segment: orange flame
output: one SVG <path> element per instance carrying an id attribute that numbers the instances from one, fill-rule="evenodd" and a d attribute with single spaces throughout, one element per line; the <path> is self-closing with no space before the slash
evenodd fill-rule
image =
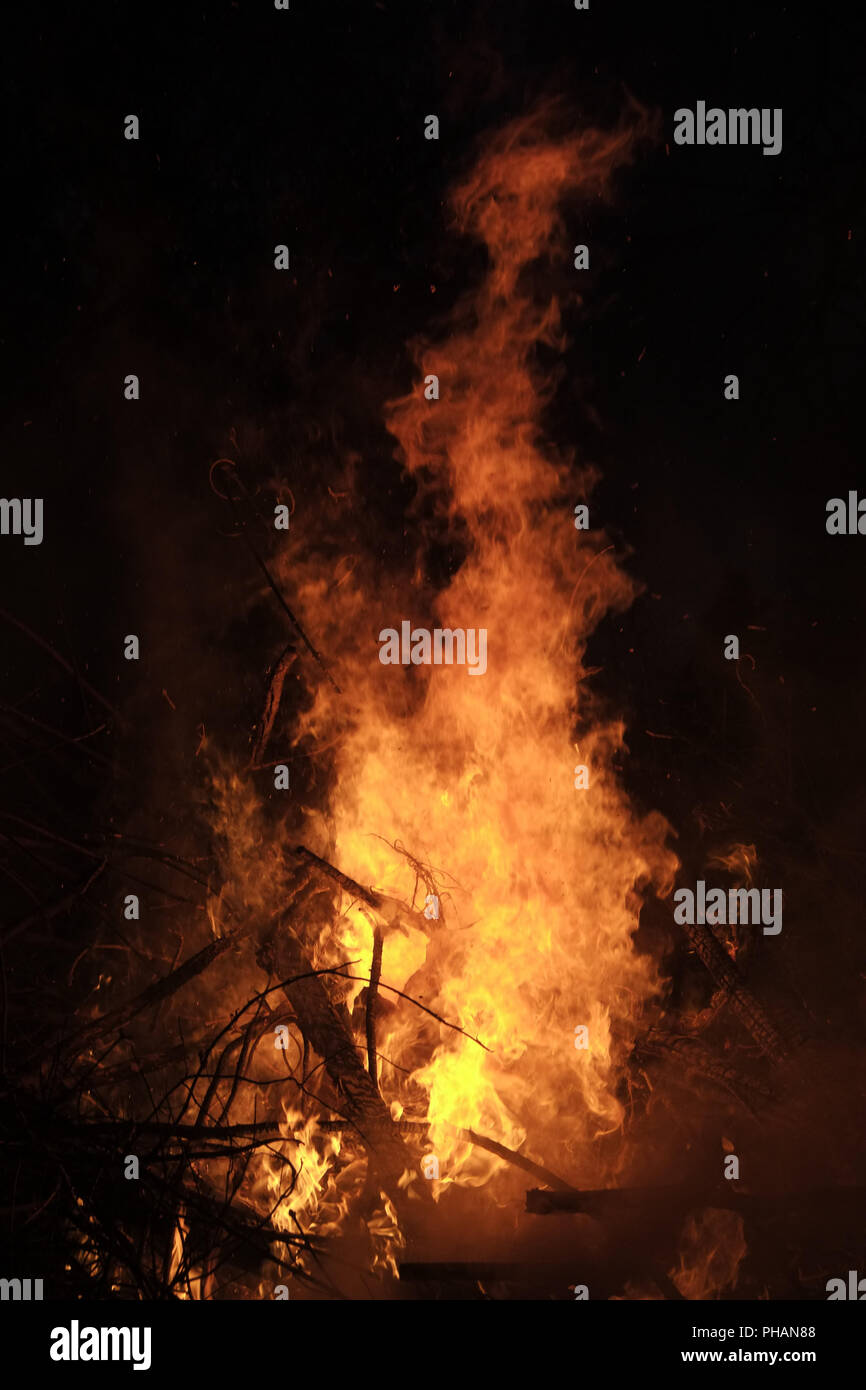
<path id="1" fill-rule="evenodd" d="M 574 502 L 588 497 L 596 477 L 544 443 L 540 419 L 557 383 L 534 362 L 537 344 L 563 345 L 559 303 L 536 289 L 536 262 L 565 244 L 560 206 L 566 195 L 600 199 L 646 129 L 643 120 L 610 133 L 547 134 L 558 113 L 547 109 L 515 122 L 494 138 L 451 200 L 457 227 L 485 244 L 490 265 L 479 286 L 456 307 L 445 338 L 414 346 L 420 376 L 439 375 L 441 398 L 427 401 L 421 386 L 390 406 L 387 419 L 406 470 L 417 480 L 415 572 L 401 588 L 367 555 L 329 587 L 313 535 L 284 564 L 303 621 L 340 664 L 341 695 L 323 681 L 300 731 L 314 746 L 337 751 L 331 826 L 311 824 L 307 842 L 357 880 L 423 910 L 417 865 L 422 864 L 442 903 L 440 920 L 385 935 L 382 996 L 396 1005 L 381 1020 L 382 1088 L 410 1117 L 429 1120 L 428 1146 L 438 1156 L 442 1183 L 483 1184 L 503 1166 L 501 1159 L 473 1148 L 459 1132 L 469 1127 L 516 1149 L 528 1139 L 546 1159 L 576 1177 L 600 1177 L 593 1140 L 620 1127 L 624 1113 L 614 1091 L 634 1020 L 659 987 L 656 966 L 632 947 L 644 887 L 669 890 L 675 865 L 661 817 L 637 818 L 611 769 L 625 732 L 620 723 L 594 721 L 580 685 L 586 642 L 605 613 L 625 609 L 636 593 L 600 526 L 579 533 L 571 522 Z M 470 680 L 464 667 L 385 667 L 378 661 L 378 633 L 406 619 L 425 627 L 488 629 L 488 672 Z M 341 920 L 317 948 L 322 964 L 361 956 L 370 970 L 372 931 L 369 914 L 344 894 Z M 424 547 L 444 530 L 460 538 L 467 555 L 447 586 L 436 593 L 425 575 Z M 489 1052 L 391 995 L 384 986 L 401 989 L 484 1042 Z M 590 789 L 574 789 L 574 724 L 579 713 L 585 724 L 578 759 L 590 768 Z M 588 1028 L 588 1047 L 574 1046 L 577 1026 Z"/>
<path id="2" fill-rule="evenodd" d="M 726 1289 L 736 1287 L 740 1265 L 747 1252 L 742 1216 L 738 1213 L 727 1209 L 708 1208 L 688 1218 L 681 1237 L 678 1268 L 669 1272 L 670 1277 L 683 1297 L 690 1300 L 699 1300 L 717 1297 Z"/>

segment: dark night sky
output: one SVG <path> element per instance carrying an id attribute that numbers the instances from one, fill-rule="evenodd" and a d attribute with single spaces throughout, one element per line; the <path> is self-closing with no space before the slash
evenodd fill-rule
<path id="1" fill-rule="evenodd" d="M 294 0 L 288 15 L 261 3 L 139 7 L 32 17 L 7 36 L 11 116 L 6 220 L 15 234 L 4 301 L 11 403 L 3 424 L 4 494 L 46 497 L 46 540 L 39 551 L 3 541 L 6 603 L 117 693 L 116 634 L 154 623 L 146 556 L 159 566 L 162 531 L 194 556 L 215 519 L 206 470 L 236 428 L 248 442 L 248 461 L 280 465 L 293 480 L 327 476 L 330 458 L 349 448 L 364 456 L 371 514 L 382 524 L 406 502 L 380 406 L 410 382 L 406 340 L 430 326 L 479 273 L 478 252 L 447 233 L 441 206 L 450 181 L 468 166 L 478 139 L 546 93 L 564 93 L 580 118 L 614 121 L 629 93 L 661 114 L 669 143 L 676 106 L 708 103 L 784 108 L 784 151 L 773 159 L 754 149 L 646 149 L 623 178 L 618 203 L 585 229 L 598 254 L 587 282 L 589 319 L 574 322 L 550 434 L 602 466 L 596 513 L 634 551 L 629 564 L 648 589 L 624 620 L 598 633 L 599 687 L 628 715 L 634 788 L 682 822 L 695 800 L 725 793 L 724 777 L 698 746 L 724 715 L 732 762 L 741 778 L 759 739 L 770 742 L 796 814 L 828 823 L 853 814 L 864 750 L 860 711 L 863 539 L 826 536 L 825 500 L 863 482 L 859 449 L 847 448 L 863 366 L 862 120 L 855 94 L 855 37 L 813 7 L 618 5 L 596 0 L 585 15 L 565 1 L 322 4 Z M 757 729 L 720 649 L 722 634 L 762 627 L 750 640 L 771 728 Z M 18 696 L 28 687 L 22 647 L 7 649 L 6 682 Z M 141 374 L 144 395 L 133 416 L 119 385 L 128 370 Z M 294 274 L 275 275 L 271 248 L 289 243 Z M 742 400 L 724 403 L 720 383 L 728 370 L 740 374 Z M 236 558 L 206 582 L 229 600 Z M 330 448 L 304 448 L 311 420 L 320 422 Z M 427 112 L 441 116 L 439 143 L 420 138 Z M 122 139 L 122 117 L 140 115 L 142 140 Z M 648 739 L 645 728 L 682 738 L 682 746 Z M 182 609 L 168 647 L 186 642 Z"/>

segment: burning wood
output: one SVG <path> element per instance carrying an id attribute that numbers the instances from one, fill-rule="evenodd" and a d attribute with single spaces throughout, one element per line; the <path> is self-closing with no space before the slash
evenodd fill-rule
<path id="1" fill-rule="evenodd" d="M 287 980 L 284 990 L 295 1011 L 304 1035 L 323 1061 L 345 1107 L 346 1115 L 375 1161 L 378 1175 L 386 1188 L 395 1187 L 398 1179 L 415 1166 L 380 1095 L 375 1081 L 360 1061 L 348 1014 L 344 1006 L 332 1004 L 320 974 L 312 970 L 289 919 L 283 916 L 276 929 L 265 931 L 259 951 L 259 960 L 270 973 Z"/>
<path id="2" fill-rule="evenodd" d="M 294 853 L 340 886 L 350 897 L 361 901 L 374 911 L 377 929 L 396 930 L 408 937 L 410 924 L 425 932 L 430 930 L 427 923 L 430 919 L 404 902 L 361 885 L 341 871 L 300 844 L 295 847 Z M 412 863 L 416 863 L 412 856 L 408 856 Z"/>
<path id="3" fill-rule="evenodd" d="M 650 126 L 638 109 L 615 130 L 566 130 L 561 111 L 539 110 L 496 135 L 450 196 L 455 226 L 479 245 L 478 284 L 455 305 L 439 339 L 416 343 L 414 388 L 385 409 L 408 497 L 399 548 L 385 560 L 352 461 L 336 459 L 304 498 L 305 523 L 269 550 L 251 538 L 264 479 L 248 488 L 230 459 L 212 465 L 211 487 L 229 505 L 258 624 L 254 669 L 269 667 L 258 720 L 244 695 L 219 713 L 227 733 L 211 735 L 213 705 L 184 713 L 181 683 L 159 673 L 158 719 L 170 720 L 194 785 L 171 784 L 176 847 L 158 812 L 153 842 L 114 829 L 144 819 L 142 777 L 130 776 L 123 805 L 77 843 L 58 812 L 50 825 L 3 811 L 0 846 L 58 882 L 50 897 L 2 864 L 25 899 L 0 935 L 4 950 L 42 942 L 71 919 L 68 975 L 82 1002 L 71 1029 L 65 1002 L 43 991 L 44 1012 L 7 1057 L 7 967 L 2 957 L 0 1153 L 30 1220 L 48 1212 L 67 1242 L 55 1286 L 66 1295 L 207 1298 L 288 1278 L 313 1295 L 342 1297 L 342 1278 L 394 1277 L 406 1243 L 430 1241 L 432 1210 L 457 1234 L 508 1218 L 523 1239 L 514 1201 L 528 1175 L 543 1186 L 525 1193 L 527 1214 L 591 1216 L 623 1238 L 699 1211 L 724 1214 L 686 1228 L 678 1266 L 647 1247 L 636 1254 L 637 1285 L 616 1267 L 604 1287 L 707 1298 L 735 1284 L 745 1253 L 744 1224 L 768 1213 L 783 1226 L 810 1199 L 838 1218 L 833 1199 L 820 1191 L 783 1196 L 721 1184 L 629 1185 L 643 1170 L 639 1142 L 666 1152 L 651 1106 L 624 1099 L 636 1069 L 732 1095 L 754 1116 L 777 1099 L 771 1069 L 789 1058 L 791 1039 L 703 916 L 707 898 L 682 889 L 686 938 L 717 988 L 707 1008 L 677 1011 L 660 933 L 654 942 L 642 909 L 669 897 L 677 864 L 665 819 L 637 810 L 619 776 L 625 724 L 586 691 L 598 624 L 625 611 L 639 589 L 589 504 L 597 472 L 544 440 L 555 383 L 543 359 L 563 338 L 558 280 L 544 285 L 563 244 L 565 199 L 599 207 Z M 437 1282 L 536 1280 L 531 1260 L 402 1261 L 399 1277 Z M 752 1071 L 735 1048 L 729 1062 L 708 1042 L 728 1003 L 768 1061 Z M 117 721 L 114 707 L 29 626 L 0 614 Z M 716 861 L 750 876 L 757 852 L 751 844 Z M 117 885 L 136 884 L 135 914 L 118 922 Z M 751 889 L 730 889 L 730 922 L 743 923 Z M 682 1146 L 707 1138 L 694 1113 L 682 1117 Z M 106 919 L 105 938 L 82 925 L 84 900 Z M 271 775 L 275 750 L 292 764 L 292 789 Z M 781 934 L 781 894 L 759 919 Z M 231 731 L 256 723 L 248 758 Z M 123 974 L 102 967 L 102 950 L 123 961 Z M 561 1274 L 573 1255 L 536 1264 Z M 728 1113 L 714 1096 L 709 1119 Z"/>

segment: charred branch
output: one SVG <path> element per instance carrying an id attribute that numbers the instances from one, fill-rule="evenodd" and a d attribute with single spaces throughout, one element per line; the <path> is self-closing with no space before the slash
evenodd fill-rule
<path id="1" fill-rule="evenodd" d="M 264 711 L 256 736 L 251 754 L 250 768 L 255 769 L 261 765 L 280 708 L 285 680 L 296 658 L 297 652 L 293 645 L 289 644 L 283 651 L 269 674 Z"/>
<path id="2" fill-rule="evenodd" d="M 697 924 L 685 924 L 684 929 L 695 952 L 711 974 L 719 987 L 725 991 L 727 1001 L 765 1054 L 775 1063 L 781 1063 L 788 1054 L 788 1047 L 763 1006 L 746 984 L 736 965 L 708 926 Z"/>
<path id="3" fill-rule="evenodd" d="M 376 1011 L 378 1004 L 378 987 L 381 974 L 383 947 L 383 937 L 381 929 L 375 928 L 370 979 L 366 995 L 365 1025 L 369 1074 L 378 1088 L 377 1054 L 376 1047 Z"/>

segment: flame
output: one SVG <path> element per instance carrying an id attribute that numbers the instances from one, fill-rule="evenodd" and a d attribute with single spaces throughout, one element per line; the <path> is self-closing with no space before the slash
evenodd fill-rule
<path id="1" fill-rule="evenodd" d="M 185 1206 L 180 1204 L 175 1224 L 167 1274 L 167 1284 L 173 1289 L 174 1295 L 179 1301 L 199 1301 L 208 1299 L 213 1284 L 213 1276 L 200 1265 L 186 1263 L 186 1245 L 190 1230 L 186 1215 Z"/>
<path id="2" fill-rule="evenodd" d="M 295 1235 L 302 1229 L 307 1237 L 320 1238 L 339 1234 L 351 1207 L 361 1200 L 367 1174 L 365 1163 L 358 1159 L 341 1161 L 342 1139 L 338 1133 L 321 1133 L 315 1118 L 305 1117 L 302 1111 L 285 1104 L 282 1130 L 289 1144 L 272 1146 L 268 1155 L 258 1155 L 251 1168 L 251 1196 L 259 1195 L 263 1178 L 267 1194 L 265 1203 L 275 1227 Z M 394 1205 L 386 1193 L 381 1192 L 365 1218 L 371 1242 L 371 1272 L 397 1276 L 397 1256 L 405 1244 Z M 297 1265 L 310 1271 L 314 1266 L 310 1250 L 303 1250 L 294 1256 Z"/>
<path id="3" fill-rule="evenodd" d="M 343 1206 L 337 1198 L 340 1213 L 336 1215 L 330 1208 L 333 1192 L 329 1191 L 335 1160 L 340 1152 L 341 1142 L 339 1134 L 320 1134 L 315 1118 L 305 1118 L 302 1112 L 284 1103 L 284 1127 L 286 1135 L 299 1142 L 278 1151 L 281 1157 L 291 1159 L 290 1182 L 283 1163 L 273 1162 L 266 1165 L 268 1194 L 275 1209 L 273 1221 L 276 1227 L 297 1232 L 301 1215 L 307 1217 L 306 1227 L 320 1233 L 337 1225 Z"/>
<path id="4" fill-rule="evenodd" d="M 684 1298 L 694 1300 L 716 1298 L 726 1289 L 735 1289 L 741 1263 L 747 1252 L 742 1218 L 739 1213 L 724 1209 L 707 1208 L 689 1218 L 681 1235 L 678 1269 L 669 1271 L 669 1276 Z"/>
<path id="5" fill-rule="evenodd" d="M 405 1239 L 400 1229 L 399 1218 L 393 1203 L 385 1192 L 381 1192 L 379 1196 L 381 1206 L 366 1223 L 374 1242 L 372 1268 L 374 1272 L 387 1273 L 394 1277 L 399 1277 L 397 1255 L 405 1246 Z"/>
<path id="6" fill-rule="evenodd" d="M 456 1184 L 484 1188 L 494 1203 L 509 1201 L 515 1179 L 504 1158 L 471 1142 L 469 1131 L 535 1159 L 576 1183 L 602 1186 L 615 1174 L 617 1160 L 597 1141 L 622 1129 L 624 1113 L 617 1091 L 639 1020 L 661 989 L 657 964 L 633 946 L 644 892 L 669 893 L 677 864 L 662 816 L 636 814 L 613 769 L 625 743 L 623 722 L 600 715 L 587 685 L 586 644 L 604 616 L 625 610 L 637 591 L 597 518 L 589 531 L 574 529 L 574 503 L 590 498 L 597 473 L 546 442 L 542 418 L 556 391 L 557 373 L 540 367 L 538 345 L 561 349 L 565 342 L 558 299 L 542 289 L 567 242 L 563 200 L 606 198 L 648 126 L 641 113 L 611 132 L 565 130 L 562 110 L 547 106 L 493 137 L 450 200 L 454 226 L 486 248 L 487 266 L 477 286 L 456 305 L 436 340 L 413 344 L 418 384 L 386 407 L 386 421 L 416 495 L 404 523 L 410 558 L 403 567 L 360 534 L 364 507 L 351 457 L 343 462 L 315 505 L 298 494 L 290 551 L 273 563 L 294 611 L 340 680 L 319 682 L 296 726 L 298 762 L 315 770 L 309 805 L 292 799 L 292 831 L 273 831 L 248 768 L 241 774 L 208 745 L 209 814 L 216 830 L 222 888 L 205 909 L 212 940 L 248 919 L 271 920 L 292 872 L 286 832 L 377 896 L 369 899 L 331 884 L 292 919 L 314 969 L 357 962 L 345 977 L 327 979 L 354 1018 L 360 1049 L 375 930 L 384 940 L 376 1019 L 377 1077 L 385 1104 L 422 1155 L 436 1159 L 427 1190 L 438 1201 Z M 298 1083 L 284 1106 L 279 1140 L 250 1157 L 238 1190 L 279 1230 L 316 1236 L 346 1233 L 348 1212 L 364 1214 L 372 1269 L 395 1275 L 404 1238 L 392 1196 L 371 1187 L 366 1157 L 353 1135 L 319 1127 Z M 462 666 L 382 666 L 378 633 L 407 619 L 423 628 L 487 629 L 488 670 L 474 678 Z M 305 1050 L 298 1036 L 291 1063 L 271 1046 L 259 1049 L 256 1063 L 285 1080 Z M 267 765 L 279 756 L 278 694 L 266 713 Z M 454 553 L 447 580 L 433 580 L 430 554 L 448 544 Z M 240 1011 L 261 982 L 234 977 L 230 997 Z M 216 1189 L 229 1179 L 224 1159 L 199 1167 Z M 235 1120 L 256 1118 L 253 1091 L 231 1111 Z M 440 399 L 427 400 L 422 383 L 431 372 L 440 378 Z M 589 768 L 589 788 L 574 787 L 575 756 Z M 305 1265 L 310 1253 L 286 1243 L 286 1264 Z M 430 895 L 438 900 L 438 916 L 424 916 Z"/>
<path id="7" fill-rule="evenodd" d="M 757 850 L 755 844 L 734 843 L 725 851 L 720 851 L 708 858 L 708 865 L 726 870 L 743 885 L 752 887 L 758 864 Z"/>
<path id="8" fill-rule="evenodd" d="M 733 842 L 725 849 L 720 849 L 715 854 L 708 856 L 708 867 L 722 869 L 731 875 L 738 887 L 744 886 L 749 888 L 753 886 L 758 866 L 758 858 L 756 846 L 752 844 Z M 730 923 L 716 930 L 733 959 L 741 959 L 755 939 L 738 923 Z"/>
<path id="9" fill-rule="evenodd" d="M 419 910 L 419 864 L 442 902 L 440 920 L 385 936 L 381 995 L 393 1005 L 380 1024 L 381 1082 L 386 1101 L 429 1123 L 429 1142 L 440 1161 L 442 1183 L 485 1184 L 504 1162 L 466 1142 L 470 1128 L 515 1149 L 528 1141 L 575 1176 L 599 1177 L 593 1141 L 623 1124 L 616 1087 L 635 1020 L 660 987 L 655 964 L 632 946 L 644 887 L 669 890 L 675 863 L 660 816 L 637 817 L 611 769 L 625 737 L 622 723 L 596 719 L 582 683 L 586 643 L 604 614 L 625 609 L 636 592 L 600 526 L 577 532 L 573 504 L 589 496 L 596 474 L 545 443 L 541 420 L 557 381 L 537 365 L 537 345 L 564 345 L 559 302 L 539 291 L 539 265 L 567 243 L 560 207 L 565 196 L 595 200 L 609 195 L 616 168 L 628 161 L 646 127 L 642 117 L 611 132 L 549 133 L 562 114 L 548 108 L 513 123 L 492 140 L 450 201 L 456 229 L 483 242 L 489 263 L 478 287 L 457 305 L 440 340 L 414 344 L 419 383 L 386 411 L 401 462 L 418 487 L 409 527 L 417 554 L 402 582 L 367 553 L 330 585 L 314 526 L 305 533 L 300 502 L 294 549 L 281 576 L 320 647 L 339 662 L 341 694 L 323 680 L 300 729 L 307 751 L 327 750 L 337 765 L 330 824 L 311 845 L 354 878 Z M 488 629 L 488 670 L 474 679 L 461 667 L 385 667 L 378 661 L 378 633 L 407 619 L 425 628 Z M 344 893 L 339 920 L 317 943 L 319 960 L 364 959 L 356 974 L 369 974 L 373 938 L 369 916 Z M 453 537 L 464 557 L 444 588 L 429 580 L 428 546 Z M 574 726 L 581 718 L 581 759 L 590 768 L 590 789 L 573 788 Z M 472 1036 L 462 1036 L 387 991 L 403 990 Z M 426 400 L 422 380 L 432 372 L 440 378 L 440 399 Z M 587 1026 L 591 1045 L 581 1052 L 573 1045 L 576 1025 Z"/>

